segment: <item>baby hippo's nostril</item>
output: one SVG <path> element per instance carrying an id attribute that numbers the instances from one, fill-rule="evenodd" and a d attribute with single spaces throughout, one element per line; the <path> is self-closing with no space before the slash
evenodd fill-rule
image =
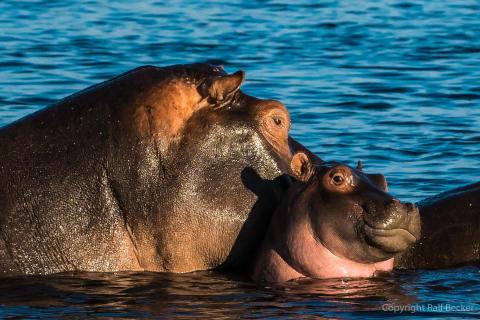
<path id="1" fill-rule="evenodd" d="M 365 222 L 372 227 L 376 228 L 385 229 L 394 229 L 403 226 L 409 218 L 408 218 L 411 206 L 405 204 L 394 198 L 390 198 L 384 202 L 377 205 L 376 210 L 365 210 L 366 214 L 364 218 Z"/>
<path id="2" fill-rule="evenodd" d="M 390 199 L 384 203 L 384 206 L 378 211 L 382 213 L 371 216 L 372 215 L 368 216 L 365 220 L 367 223 L 378 228 L 389 229 L 405 229 L 409 230 L 411 229 L 415 231 L 411 233 L 415 235 L 418 233 L 416 229 L 418 229 L 416 226 L 418 218 L 418 209 L 414 204 L 410 203 L 403 203 L 396 199 Z"/>
<path id="3" fill-rule="evenodd" d="M 393 198 L 386 201 L 385 205 L 385 209 L 388 211 L 397 211 L 401 210 L 402 206 L 402 203 L 397 199 Z"/>
<path id="4" fill-rule="evenodd" d="M 362 206 L 363 209 L 367 215 L 371 216 L 375 216 L 376 214 L 376 206 L 374 202 L 370 200 L 368 201 L 366 201 Z"/>

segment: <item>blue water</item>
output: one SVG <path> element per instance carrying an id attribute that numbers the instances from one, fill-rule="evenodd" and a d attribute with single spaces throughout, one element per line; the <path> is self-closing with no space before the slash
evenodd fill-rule
<path id="1" fill-rule="evenodd" d="M 286 104 L 292 115 L 292 135 L 323 158 L 353 164 L 361 158 L 367 171 L 386 173 L 392 193 L 406 200 L 416 201 L 445 190 L 480 180 L 480 2 L 471 0 L 437 1 L 280 1 L 116 1 L 6 1 L 0 1 L 0 127 L 76 91 L 143 64 L 165 65 L 206 61 L 225 65 L 227 71 L 246 70 L 248 78 L 243 90 L 255 96 L 278 99 Z M 10 315 L 34 317 L 69 316 L 91 317 L 95 314 L 107 317 L 177 316 L 246 317 L 309 317 L 313 315 L 342 318 L 382 317 L 388 314 L 403 318 L 407 314 L 388 310 L 389 306 L 410 306 L 416 311 L 407 315 L 417 317 L 448 316 L 453 317 L 480 316 L 480 271 L 474 267 L 439 271 L 398 272 L 381 280 L 319 281 L 270 287 L 215 273 L 201 273 L 186 275 L 130 274 L 86 274 L 41 278 L 26 278 L 0 282 L 0 317 Z"/>

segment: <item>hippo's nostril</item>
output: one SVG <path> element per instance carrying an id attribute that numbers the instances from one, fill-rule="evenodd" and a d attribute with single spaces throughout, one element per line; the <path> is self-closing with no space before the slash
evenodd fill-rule
<path id="1" fill-rule="evenodd" d="M 362 204 L 361 206 L 364 212 L 369 215 L 375 215 L 376 213 L 376 207 L 374 203 L 374 202 L 369 200 Z"/>
<path id="2" fill-rule="evenodd" d="M 402 206 L 402 204 L 398 199 L 392 198 L 384 202 L 384 206 L 385 210 L 389 212 L 394 211 L 399 211 Z"/>
<path id="3" fill-rule="evenodd" d="M 391 198 L 384 202 L 376 205 L 372 202 L 367 202 L 364 207 L 365 209 L 364 221 L 373 228 L 387 229 L 391 229 L 396 228 L 401 225 L 403 225 L 405 219 L 407 215 L 407 211 L 403 204 L 397 199 Z"/>

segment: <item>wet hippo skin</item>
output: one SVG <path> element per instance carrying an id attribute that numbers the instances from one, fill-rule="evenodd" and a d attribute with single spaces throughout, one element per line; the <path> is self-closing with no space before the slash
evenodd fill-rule
<path id="1" fill-rule="evenodd" d="M 304 147 L 288 136 L 290 121 L 286 107 L 274 100 L 262 100 L 247 95 L 238 90 L 245 77 L 243 71 L 228 75 L 222 69 L 206 64 L 194 64 L 160 68 L 148 66 L 137 69 L 68 97 L 55 104 L 0 129 L 0 274 L 44 274 L 74 270 L 96 271 L 138 270 L 184 272 L 242 265 L 254 251 L 264 234 L 271 214 L 284 185 L 288 185 L 290 179 L 284 175 L 288 170 L 292 149 Z"/>
<path id="2" fill-rule="evenodd" d="M 468 264 L 478 264 L 480 260 L 480 182 L 448 191 L 422 201 L 418 205 L 420 210 L 422 233 L 420 240 L 408 250 L 400 255 L 394 260 L 397 268 L 445 268 Z"/>
<path id="3" fill-rule="evenodd" d="M 280 282 L 301 278 L 371 277 L 380 271 L 390 271 L 393 267 L 393 259 L 396 254 L 404 251 L 420 237 L 420 223 L 418 209 L 412 203 L 402 203 L 386 192 L 386 179 L 380 175 L 369 175 L 339 163 L 324 163 L 315 166 L 304 153 L 300 152 L 293 157 L 291 164 L 294 177 L 298 180 L 289 187 L 273 216 L 264 240 L 256 259 L 252 278 L 257 281 Z"/>

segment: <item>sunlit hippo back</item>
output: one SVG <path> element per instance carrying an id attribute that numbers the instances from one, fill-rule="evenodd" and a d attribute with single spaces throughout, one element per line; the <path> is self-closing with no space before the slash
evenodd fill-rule
<path id="1" fill-rule="evenodd" d="M 305 277 L 316 278 L 361 277 L 370 277 L 375 275 L 377 271 L 390 271 L 393 267 L 393 259 L 396 254 L 405 250 L 420 237 L 420 223 L 418 209 L 412 203 L 403 203 L 386 192 L 386 179 L 380 175 L 369 175 L 362 172 L 361 168 L 355 169 L 339 163 L 325 163 L 319 166 L 313 166 L 305 154 L 297 153 L 293 158 L 291 164 L 292 171 L 298 180 L 289 189 L 273 217 L 266 237 L 257 259 L 253 276 L 254 280 L 263 280 L 277 282 Z"/>

